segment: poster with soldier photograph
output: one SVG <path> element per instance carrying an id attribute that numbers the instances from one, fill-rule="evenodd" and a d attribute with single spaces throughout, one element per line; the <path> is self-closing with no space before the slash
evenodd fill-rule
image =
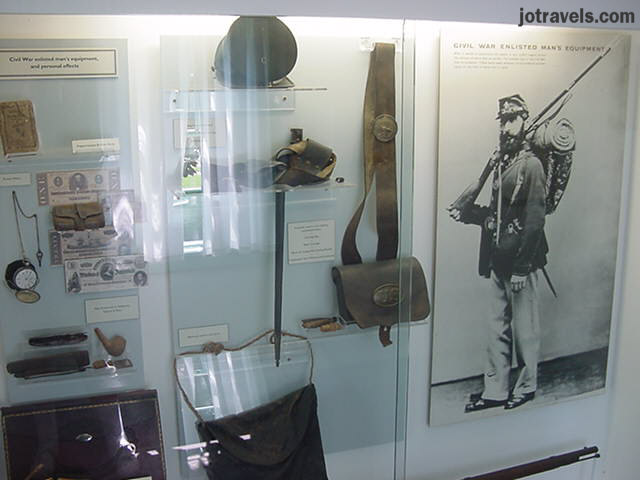
<path id="1" fill-rule="evenodd" d="M 549 29 L 495 28 L 445 31 L 441 38 L 437 232 L 430 409 L 430 424 L 437 425 L 508 413 L 599 392 L 605 388 L 617 254 L 626 118 L 629 36 L 619 33 Z"/>

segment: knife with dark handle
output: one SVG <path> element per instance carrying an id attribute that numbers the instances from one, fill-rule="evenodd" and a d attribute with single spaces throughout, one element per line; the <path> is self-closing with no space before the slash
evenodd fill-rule
<path id="1" fill-rule="evenodd" d="M 83 333 L 75 333 L 71 334 L 53 335 L 49 336 L 33 337 L 28 340 L 29 345 L 36 347 L 45 347 L 58 346 L 73 345 L 81 343 L 87 340 L 88 336 Z"/>

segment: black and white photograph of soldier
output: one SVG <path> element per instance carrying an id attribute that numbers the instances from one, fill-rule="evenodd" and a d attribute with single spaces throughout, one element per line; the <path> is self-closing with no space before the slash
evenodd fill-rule
<path id="1" fill-rule="evenodd" d="M 447 32 L 441 39 L 440 118 L 438 172 L 438 200 L 430 411 L 430 424 L 437 425 L 511 412 L 603 391 L 605 387 L 616 266 L 622 171 L 624 157 L 625 113 L 629 41 L 625 35 L 544 30 L 515 30 L 506 28 L 482 32 Z"/>
<path id="2" fill-rule="evenodd" d="M 451 216 L 454 220 L 481 226 L 479 274 L 490 278 L 491 292 L 491 310 L 489 314 L 487 352 L 483 391 L 470 396 L 470 401 L 465 407 L 466 412 L 501 406 L 507 409 L 516 408 L 533 399 L 537 388 L 537 368 L 539 345 L 538 272 L 545 267 L 548 247 L 544 232 L 546 196 L 546 177 L 542 159 L 537 156 L 525 139 L 525 123 L 529 116 L 529 111 L 523 98 L 518 94 L 499 99 L 499 147 L 491 160 L 493 173 L 492 194 L 488 207 L 470 203 L 462 207 L 450 206 Z M 513 351 L 516 355 L 519 368 L 513 388 L 509 387 Z M 570 140 L 564 156 L 570 157 L 575 143 Z M 559 160 L 569 162 L 570 158 Z"/>

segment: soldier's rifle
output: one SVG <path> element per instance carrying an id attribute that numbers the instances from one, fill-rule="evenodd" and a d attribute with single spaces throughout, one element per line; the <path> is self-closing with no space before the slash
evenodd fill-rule
<path id="1" fill-rule="evenodd" d="M 467 477 L 462 480 L 513 480 L 553 470 L 565 466 L 592 459 L 599 458 L 600 456 L 598 447 L 593 446 L 570 452 L 527 463 L 480 475 L 471 477 Z"/>
<path id="2" fill-rule="evenodd" d="M 499 159 L 500 152 L 498 148 L 492 154 L 477 180 L 470 184 L 454 202 L 446 208 L 450 212 L 461 212 L 474 203 L 481 191 Z M 599 55 L 563 90 L 532 119 L 525 127 L 525 136 L 536 130 L 543 121 L 543 117 L 552 109 L 564 98 L 565 98 L 581 79 L 598 63 L 611 51 L 614 45 L 620 37 L 616 37 L 612 43 Z M 555 116 L 564 105 L 563 103 L 554 114 Z"/>

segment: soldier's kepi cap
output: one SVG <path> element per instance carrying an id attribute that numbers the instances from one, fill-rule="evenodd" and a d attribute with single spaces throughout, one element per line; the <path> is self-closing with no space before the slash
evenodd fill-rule
<path id="1" fill-rule="evenodd" d="M 525 101 L 519 94 L 509 96 L 498 99 L 498 113 L 496 119 L 500 119 L 506 116 L 520 115 L 523 119 L 527 119 L 529 115 L 529 111 Z"/>

